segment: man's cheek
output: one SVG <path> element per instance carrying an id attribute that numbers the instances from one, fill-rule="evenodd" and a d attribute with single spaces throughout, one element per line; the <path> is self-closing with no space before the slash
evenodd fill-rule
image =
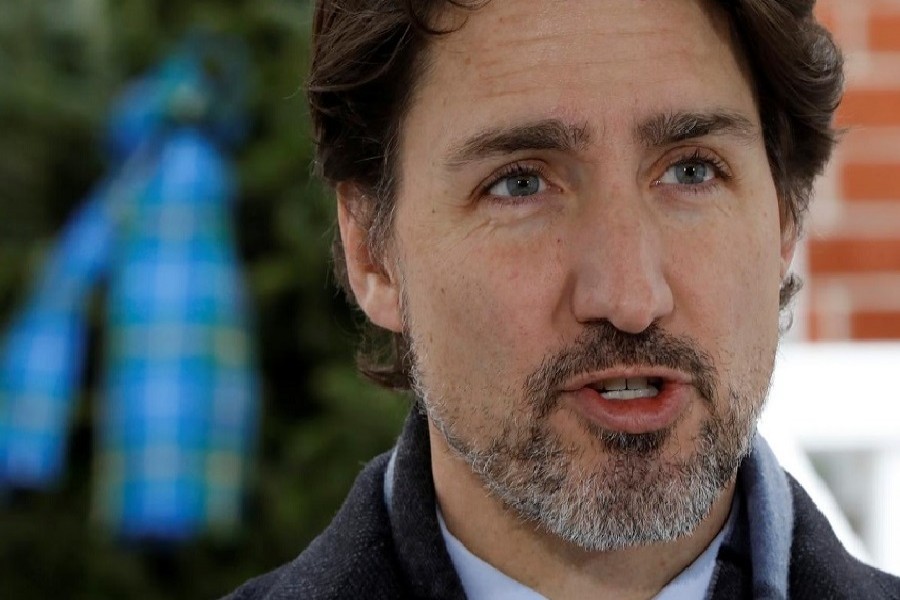
<path id="1" fill-rule="evenodd" d="M 503 279 L 488 276 L 483 279 L 473 280 L 462 278 L 455 281 L 440 298 L 441 310 L 448 318 L 449 334 L 458 339 L 466 338 L 471 343 L 480 342 L 489 346 L 496 345 L 515 349 L 516 342 L 536 324 L 536 307 L 528 291 L 513 286 L 503 285 Z"/>
<path id="2" fill-rule="evenodd" d="M 752 354 L 763 350 L 770 345 L 778 327 L 778 266 L 775 256 L 760 251 L 760 246 L 736 233 L 733 246 L 722 245 L 719 252 L 712 252 L 708 255 L 716 260 L 696 260 L 689 301 L 683 303 L 683 309 L 690 312 L 690 319 L 698 331 L 689 333 L 711 341 L 730 354 L 745 354 L 748 359 L 753 358 Z"/>
<path id="3" fill-rule="evenodd" d="M 443 363 L 451 368 L 464 369 L 470 374 L 482 371 L 494 377 L 498 373 L 510 374 L 533 366 L 534 361 L 540 361 L 547 349 L 538 347 L 542 342 L 545 346 L 556 337 L 543 326 L 550 321 L 549 313 L 553 309 L 542 300 L 538 285 L 519 285 L 497 272 L 475 274 L 470 272 L 448 280 L 452 285 L 441 286 L 426 296 L 424 309 L 429 312 L 429 341 L 433 346 L 433 358 L 444 357 Z"/>

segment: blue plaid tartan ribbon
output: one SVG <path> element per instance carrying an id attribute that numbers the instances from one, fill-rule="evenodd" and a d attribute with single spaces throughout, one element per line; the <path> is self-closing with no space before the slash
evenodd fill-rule
<path id="1" fill-rule="evenodd" d="M 204 530 L 229 530 L 239 522 L 242 492 L 247 480 L 258 421 L 259 380 L 254 368 L 248 301 L 238 266 L 229 211 L 235 189 L 229 164 L 196 109 L 182 123 L 173 117 L 172 99 L 196 103 L 209 93 L 202 61 L 195 48 L 168 61 L 157 73 L 133 87 L 113 115 L 112 146 L 119 156 L 117 173 L 100 187 L 65 229 L 24 310 L 12 323 L 0 355 L 0 487 L 46 487 L 58 479 L 62 471 L 67 429 L 75 405 L 86 342 L 86 315 L 92 290 L 103 280 L 107 283 L 103 396 L 98 408 L 94 506 L 97 516 L 125 537 L 176 540 L 193 536 Z"/>
<path id="2" fill-rule="evenodd" d="M 65 448 L 65 435 L 71 416 L 84 356 L 87 331 L 84 315 L 88 308 L 90 290 L 103 274 L 112 247 L 114 226 L 101 192 L 86 203 L 76 214 L 62 235 L 32 293 L 31 301 L 10 325 L 0 359 L 0 487 L 45 487 L 59 478 Z"/>

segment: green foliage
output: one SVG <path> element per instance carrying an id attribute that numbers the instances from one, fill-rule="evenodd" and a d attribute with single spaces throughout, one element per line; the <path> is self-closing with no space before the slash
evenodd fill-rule
<path id="1" fill-rule="evenodd" d="M 95 386 L 102 365 L 93 357 L 86 369 L 85 385 L 70 441 L 66 477 L 55 490 L 14 494 L 0 500 L 0 598 L 146 599 L 213 598 L 295 556 L 330 520 L 364 461 L 392 445 L 408 403 L 360 381 L 352 367 L 355 316 L 330 283 L 328 255 L 334 216 L 333 201 L 310 176 L 312 148 L 302 87 L 308 56 L 310 4 L 302 0 L 207 0 L 177 3 L 160 0 L 0 0 L 0 223 L 0 327 L 8 321 L 58 229 L 104 170 L 99 138 L 107 106 L 124 83 L 158 61 L 187 30 L 198 25 L 240 36 L 250 47 L 255 78 L 251 95 L 252 137 L 235 158 L 243 187 L 236 215 L 241 255 L 255 304 L 259 354 L 264 381 L 264 419 L 257 459 L 257 477 L 249 494 L 246 523 L 234 537 L 202 539 L 177 548 L 121 545 L 90 518 L 93 404 L 100 401 Z M 102 300 L 97 301 L 91 356 L 100 356 Z"/>

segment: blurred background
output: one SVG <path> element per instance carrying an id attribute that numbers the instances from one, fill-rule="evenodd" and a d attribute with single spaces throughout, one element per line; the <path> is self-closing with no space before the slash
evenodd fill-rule
<path id="1" fill-rule="evenodd" d="M 11 459 L 13 451 L 0 447 L 0 567 L 0 598 L 216 598 L 248 578 L 289 560 L 330 520 L 364 461 L 391 446 L 409 404 L 360 381 L 352 366 L 357 314 L 350 310 L 331 282 L 329 252 L 335 210 L 325 189 L 310 176 L 312 148 L 302 85 L 307 65 L 311 9 L 307 0 L 206 0 L 180 3 L 150 0 L 0 0 L 0 340 L 16 331 L 39 331 L 42 320 L 23 318 L 35 306 L 73 326 L 68 343 L 70 389 L 54 391 L 41 413 L 48 464 Z M 794 325 L 783 344 L 769 407 L 762 428 L 789 469 L 812 488 L 847 541 L 864 558 L 900 574 L 900 482 L 900 395 L 886 379 L 900 364 L 900 4 L 899 0 L 820 0 L 818 12 L 847 53 L 848 92 L 839 117 L 848 132 L 818 190 L 797 264 L 807 283 L 795 309 Z M 204 494 L 203 510 L 154 517 L 126 508 L 149 492 L 116 472 L 132 449 L 127 414 L 140 414 L 141 406 L 112 402 L 134 386 L 149 394 L 153 377 L 110 380 L 110 365 L 134 365 L 118 326 L 136 318 L 133 292 L 151 279 L 129 287 L 120 274 L 135 271 L 115 249 L 133 249 L 130 260 L 159 263 L 164 247 L 146 248 L 148 234 L 179 240 L 166 216 L 189 214 L 207 245 L 179 257 L 212 266 L 224 295 L 244 300 L 213 305 L 202 326 L 248 346 L 239 357 L 221 357 L 211 342 L 202 373 L 237 377 L 232 412 L 252 424 L 225 442 L 191 437 L 205 463 L 235 466 L 185 473 L 186 498 Z M 199 31 L 220 33 L 242 72 L 223 74 L 219 52 L 200 49 L 198 62 L 214 84 L 198 83 L 184 38 Z M 163 175 L 161 166 L 184 153 L 202 156 L 221 187 L 200 187 L 188 174 Z M 78 234 L 100 230 L 106 243 L 73 267 L 59 256 Z M 135 132 L 153 128 L 154 119 L 177 123 L 180 134 L 146 145 Z M 53 272 L 83 274 L 61 291 Z M 239 520 L 225 509 L 236 497 L 243 509 Z M 0 433 L 12 431 L 13 418 L 0 416 Z M 225 115 L 208 108 L 225 104 L 240 107 Z M 52 442 L 57 444 L 61 464 L 52 464 Z M 223 127 L 199 127 L 206 118 Z M 236 99 L 232 75 L 241 81 Z M 196 329 L 196 314 L 185 317 Z"/>
<path id="2" fill-rule="evenodd" d="M 185 35 L 199 27 L 241 41 L 246 58 L 243 140 L 222 150 L 238 187 L 226 209 L 234 225 L 230 243 L 237 255 L 254 338 L 252 369 L 259 374 L 258 408 L 261 428 L 255 439 L 246 440 L 252 472 L 243 484 L 244 518 L 236 527 L 211 528 L 186 541 L 121 539 L 124 530 L 102 525 L 96 480 L 105 474 L 99 461 L 100 416 L 106 409 L 106 364 L 110 355 L 110 284 L 98 281 L 83 311 L 90 333 L 64 433 L 64 463 L 54 484 L 0 490 L 0 598 L 132 598 L 136 599 L 215 598 L 249 578 L 290 559 L 328 523 L 364 461 L 391 446 L 406 411 L 406 400 L 382 393 L 358 380 L 352 365 L 356 318 L 331 283 L 329 254 L 334 210 L 322 187 L 310 177 L 312 152 L 303 85 L 307 66 L 311 8 L 305 0 L 219 0 L 188 2 L 139 0 L 0 0 L 0 332 L 8 331 L 24 306 L 33 305 L 34 283 L 96 186 L 113 172 L 108 131 L 111 110 L 126 89 L 177 51 Z M 116 266 L 107 264 L 105 278 L 115 277 Z"/>
<path id="3" fill-rule="evenodd" d="M 807 281 L 795 309 L 794 326 L 782 347 L 762 429 L 781 449 L 780 459 L 811 488 L 823 492 L 817 497 L 848 546 L 858 549 L 858 556 L 900 575 L 900 441 L 900 393 L 884 377 L 900 367 L 900 124 L 900 0 L 865 0 L 854 2 L 819 0 L 816 9 L 819 19 L 832 32 L 845 53 L 846 93 L 838 114 L 838 125 L 846 130 L 829 167 L 821 178 L 807 223 L 804 243 L 795 265 Z"/>

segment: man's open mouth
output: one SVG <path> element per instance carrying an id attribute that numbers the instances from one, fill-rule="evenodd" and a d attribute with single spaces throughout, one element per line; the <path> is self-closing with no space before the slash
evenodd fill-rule
<path id="1" fill-rule="evenodd" d="M 651 398 L 658 395 L 664 384 L 664 379 L 657 377 L 634 377 L 630 378 L 614 378 L 598 381 L 587 386 L 599 392 L 602 397 L 609 400 L 630 400 L 642 398 Z"/>

